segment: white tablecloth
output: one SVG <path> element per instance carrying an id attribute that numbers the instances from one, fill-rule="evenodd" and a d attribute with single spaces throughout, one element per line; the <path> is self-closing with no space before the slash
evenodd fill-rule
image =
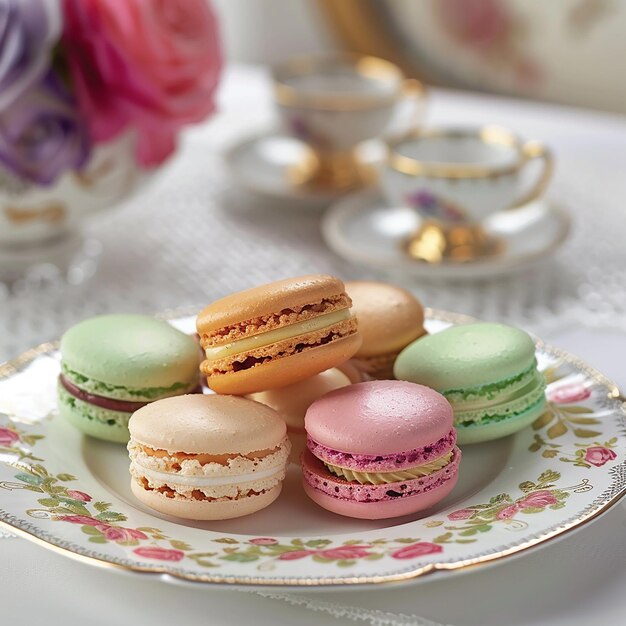
<path id="1" fill-rule="evenodd" d="M 125 624 L 135 622 L 160 626 L 176 622 L 223 624 L 327 624 L 355 621 L 376 624 L 425 624 L 416 617 L 457 625 L 583 625 L 626 622 L 626 518 L 623 504 L 589 526 L 548 546 L 497 566 L 405 588 L 386 587 L 373 591 L 329 591 L 295 595 L 281 601 L 252 594 L 201 587 L 172 586 L 147 577 L 125 575 L 75 562 L 17 538 L 0 540 L 0 623 L 8 625 L 43 623 Z M 239 135 L 270 119 L 266 85 L 260 71 L 237 67 L 228 73 L 222 93 L 223 114 L 212 122 L 188 133 L 179 157 L 147 192 L 120 211 L 104 217 L 89 228 L 103 241 L 105 253 L 99 274 L 89 284 L 9 298 L 0 306 L 0 357 L 9 357 L 34 344 L 55 337 L 76 320 L 103 311 L 155 311 L 188 304 L 202 304 L 222 294 L 280 276 L 322 270 L 352 277 L 371 275 L 326 253 L 317 231 L 317 214 L 257 210 L 255 200 L 226 185 L 216 152 Z M 545 138 L 556 150 L 560 164 L 552 195 L 572 208 L 579 228 L 553 265 L 514 280 L 445 289 L 413 285 L 426 304 L 522 324 L 585 359 L 626 388 L 622 354 L 626 354 L 626 249 L 623 244 L 626 222 L 620 205 L 626 194 L 626 121 L 618 117 L 460 93 L 434 92 L 431 120 L 463 123 L 498 122 L 517 128 L 523 135 Z"/>

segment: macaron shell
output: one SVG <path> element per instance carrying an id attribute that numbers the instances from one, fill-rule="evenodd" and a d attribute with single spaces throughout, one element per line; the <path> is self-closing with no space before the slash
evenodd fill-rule
<path id="1" fill-rule="evenodd" d="M 144 489 L 135 480 L 131 478 L 131 489 L 136 498 L 145 505 L 164 514 L 180 518 L 196 520 L 220 520 L 240 517 L 254 513 L 268 506 L 278 498 L 282 489 L 282 483 L 272 489 L 261 494 L 250 496 L 236 500 L 224 500 L 210 501 L 174 498 L 170 498 L 157 491 Z"/>
<path id="2" fill-rule="evenodd" d="M 304 380 L 284 387 L 268 390 L 249 395 L 249 398 L 275 409 L 285 421 L 288 427 L 304 429 L 304 417 L 307 410 L 314 401 L 333 390 L 349 385 L 350 381 L 346 375 L 336 368 L 332 368 Z"/>
<path id="3" fill-rule="evenodd" d="M 212 390 L 219 394 L 245 395 L 289 385 L 300 381 L 338 365 L 352 357 L 361 343 L 360 335 L 356 334 L 343 337 L 323 345 L 308 349 L 285 357 L 273 359 L 244 370 L 209 377 L 206 382 Z"/>
<path id="4" fill-rule="evenodd" d="M 545 402 L 518 415 L 490 423 L 466 426 L 457 425 L 457 441 L 461 445 L 485 442 L 505 437 L 520 431 L 530 425 L 546 411 Z"/>
<path id="5" fill-rule="evenodd" d="M 88 319 L 75 325 L 64 334 L 60 348 L 63 363 L 71 370 L 93 380 L 122 387 L 143 388 L 169 387 L 180 382 L 190 384 L 197 379 L 199 361 L 198 348 L 193 338 L 176 329 L 166 322 L 148 316 L 136 315 L 106 315 Z"/>
<path id="6" fill-rule="evenodd" d="M 299 465 L 302 455 L 306 449 L 307 445 L 307 440 L 306 433 L 294 431 L 288 429 L 287 434 L 292 447 L 289 457 L 289 462 Z"/>
<path id="7" fill-rule="evenodd" d="M 337 367 L 343 374 L 347 376 L 352 384 L 364 382 L 372 379 L 367 372 L 363 363 L 355 358 L 352 358 L 345 362 L 337 366 Z"/>
<path id="8" fill-rule="evenodd" d="M 129 423 L 130 434 L 135 441 L 153 448 L 174 452 L 217 454 L 234 453 L 242 454 L 274 448 L 280 444 L 286 433 L 286 424 L 273 409 L 248 399 L 230 396 L 192 394 L 163 399 L 149 404 L 134 413 Z"/>
<path id="9" fill-rule="evenodd" d="M 422 305 L 410 292 L 400 287 L 381 282 L 361 281 L 352 281 L 345 284 L 346 291 L 352 300 L 352 309 L 358 320 L 359 330 L 363 337 L 363 343 L 356 357 L 369 357 L 398 352 L 417 338 L 424 334 L 424 313 Z"/>
<path id="10" fill-rule="evenodd" d="M 424 386 L 404 381 L 371 381 L 349 386 L 332 392 L 313 403 L 306 413 L 305 427 L 310 437 L 320 444 L 343 452 L 368 455 L 384 455 L 403 452 L 429 445 L 448 435 L 453 427 L 453 413 L 450 404 L 437 392 Z"/>
<path id="11" fill-rule="evenodd" d="M 524 370 L 532 366 L 535 358 L 535 345 L 530 336 L 522 330 L 506 325 L 487 323 L 480 323 L 453 327 L 418 339 L 403 350 L 395 361 L 394 370 L 396 378 L 423 384 L 443 392 L 481 386 L 514 377 Z"/>
<path id="12" fill-rule="evenodd" d="M 304 490 L 311 499 L 324 509 L 343 516 L 361 519 L 386 519 L 410 515 L 427 509 L 438 503 L 450 493 L 456 484 L 457 476 L 442 485 L 426 493 L 406 498 L 390 500 L 381 502 L 359 502 L 347 500 L 341 500 L 330 496 L 315 489 L 306 483 L 302 483 Z"/>
<path id="13" fill-rule="evenodd" d="M 210 304 L 197 317 L 196 325 L 199 334 L 207 333 L 234 323 L 279 313 L 283 309 L 317 303 L 325 299 L 341 295 L 345 292 L 344 284 L 340 279 L 326 275 L 310 275 L 301 277 L 285 279 L 237 293 L 232 294 Z"/>

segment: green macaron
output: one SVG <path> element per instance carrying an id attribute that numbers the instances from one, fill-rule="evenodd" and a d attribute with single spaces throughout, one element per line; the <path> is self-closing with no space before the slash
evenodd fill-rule
<path id="1" fill-rule="evenodd" d="M 514 327 L 491 323 L 481 323 L 453 327 L 417 340 L 402 351 L 395 362 L 394 377 L 428 386 L 443 394 L 453 407 L 459 443 L 464 444 L 493 440 L 517 432 L 531 423 L 545 411 L 545 379 L 537 369 L 534 342 L 528 334 Z"/>
<path id="2" fill-rule="evenodd" d="M 128 421 L 132 413 L 146 404 L 162 398 L 188 393 L 196 389 L 199 383 L 199 350 L 195 341 L 166 322 L 142 315 L 106 315 L 84 320 L 68 330 L 61 340 L 61 373 L 58 386 L 58 402 L 60 414 L 86 434 L 102 439 L 125 443 L 129 440 Z"/>

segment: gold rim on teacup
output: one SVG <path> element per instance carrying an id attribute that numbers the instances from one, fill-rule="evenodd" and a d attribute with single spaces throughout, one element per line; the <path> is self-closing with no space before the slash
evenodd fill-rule
<path id="1" fill-rule="evenodd" d="M 475 129 L 437 128 L 416 130 L 398 137 L 393 138 L 386 142 L 388 162 L 389 166 L 399 172 L 407 175 L 449 179 L 495 178 L 499 176 L 519 172 L 530 160 L 541 159 L 545 162 L 544 169 L 535 187 L 515 204 L 517 206 L 527 203 L 531 199 L 543 194 L 551 177 L 553 166 L 553 158 L 549 149 L 541 142 L 534 140 L 523 141 L 511 131 L 499 126 L 488 125 Z M 485 144 L 506 146 L 517 149 L 518 157 L 515 162 L 501 165 L 495 164 L 491 165 L 471 163 L 426 161 L 402 154 L 397 149 L 404 143 L 429 138 L 450 138 L 454 139 L 477 138 Z"/>
<path id="2" fill-rule="evenodd" d="M 482 222 L 491 213 L 519 208 L 542 196 L 552 175 L 553 158 L 548 148 L 536 140 L 525 141 L 509 130 L 498 126 L 491 125 L 475 128 L 436 128 L 415 130 L 387 141 L 387 172 L 396 174 L 386 186 L 392 196 L 402 194 L 404 185 L 416 187 L 426 193 L 433 189 L 433 199 L 440 195 L 445 199 L 437 202 L 438 210 L 415 208 L 422 218 L 422 224 L 403 244 L 404 251 L 414 259 L 431 263 L 450 261 L 469 262 L 500 255 L 504 249 L 504 242 L 484 231 Z M 502 162 L 489 162 L 483 156 L 470 161 L 455 160 L 454 144 L 458 141 L 460 147 L 465 138 L 490 147 L 504 147 L 513 153 L 512 158 Z M 431 158 L 424 158 L 419 152 L 407 154 L 402 145 L 419 147 L 421 140 L 449 140 L 450 158 L 443 158 L 435 152 Z M 514 187 L 520 173 L 529 163 L 536 160 L 543 162 L 542 169 L 532 186 L 520 196 L 515 195 Z M 493 206 L 493 198 L 481 197 L 481 193 L 490 196 L 493 191 L 502 201 L 501 205 Z M 501 181 L 503 176 L 510 177 L 505 186 L 498 185 L 492 189 L 490 182 Z"/>
<path id="3" fill-rule="evenodd" d="M 279 105 L 293 107 L 341 111 L 364 110 L 387 106 L 409 91 L 423 96 L 426 88 L 420 81 L 406 77 L 397 65 L 378 57 L 345 53 L 320 57 L 305 57 L 294 59 L 274 68 L 272 72 L 274 83 L 275 100 Z M 368 80 L 396 82 L 395 87 L 385 94 L 376 94 L 316 93 L 306 92 L 289 84 L 288 79 L 335 69 L 342 65 L 353 69 L 356 74 Z"/>

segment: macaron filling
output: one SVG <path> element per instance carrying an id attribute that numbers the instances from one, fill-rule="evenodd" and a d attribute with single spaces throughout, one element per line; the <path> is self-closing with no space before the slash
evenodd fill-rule
<path id="1" fill-rule="evenodd" d="M 429 475 L 445 467 L 451 460 L 453 455 L 453 451 L 450 452 L 439 458 L 426 464 L 415 467 L 402 470 L 387 472 L 369 472 L 359 471 L 334 465 L 327 463 L 324 464 L 330 472 L 350 482 L 357 482 L 361 484 L 370 484 L 375 485 L 384 484 L 414 479 Z"/>
<path id="2" fill-rule="evenodd" d="M 182 394 L 196 388 L 199 380 L 177 382 L 168 387 L 135 388 L 121 385 L 117 385 L 95 380 L 72 369 L 63 361 L 61 365 L 62 372 L 61 376 L 75 388 L 92 395 L 135 403 L 146 403 L 166 397 Z"/>
<path id="3" fill-rule="evenodd" d="M 277 328 L 295 324 L 299 322 L 330 313 L 337 310 L 350 308 L 352 302 L 346 294 L 339 294 L 336 296 L 325 298 L 318 302 L 282 309 L 274 313 L 234 323 L 209 332 L 203 332 L 200 338 L 203 348 L 220 345 L 251 336 L 267 332 Z"/>
<path id="4" fill-rule="evenodd" d="M 470 402 L 474 399 L 479 401 L 490 400 L 501 397 L 502 391 L 515 391 L 524 387 L 530 382 L 536 380 L 538 372 L 536 360 L 533 360 L 532 364 L 517 375 L 488 384 L 458 389 L 445 389 L 440 392 L 451 402 L 453 401 L 459 403 L 466 402 Z"/>
<path id="5" fill-rule="evenodd" d="M 128 444 L 131 462 L 130 472 L 136 482 L 144 489 L 158 492 L 169 498 L 203 501 L 214 501 L 235 500 L 268 492 L 280 484 L 285 476 L 285 470 L 291 446 L 286 436 L 276 448 L 243 454 L 209 455 L 157 450 L 132 440 Z"/>
<path id="6" fill-rule="evenodd" d="M 454 427 L 443 437 L 429 445 L 414 449 L 405 452 L 380 455 L 372 455 L 344 452 L 330 448 L 316 441 L 309 435 L 307 439 L 307 446 L 311 453 L 324 463 L 335 466 L 348 468 L 363 472 L 394 472 L 400 470 L 410 469 L 433 462 L 453 450 L 456 443 L 457 434 Z"/>
<path id="7" fill-rule="evenodd" d="M 207 359 L 203 364 L 202 369 L 209 376 L 250 369 L 265 362 L 289 356 L 353 335 L 357 332 L 357 323 L 355 318 L 350 315 L 350 310 L 347 308 L 301 322 L 275 329 L 261 334 L 248 337 L 219 346 L 205 348 Z"/>
<path id="8" fill-rule="evenodd" d="M 125 434 L 123 441 L 128 440 L 128 433 L 127 428 L 132 412 L 117 410 L 106 408 L 84 401 L 69 393 L 65 387 L 59 383 L 57 386 L 57 395 L 60 408 L 66 410 L 67 414 L 72 416 L 72 421 L 81 420 L 86 420 L 91 423 L 109 427 L 115 427 Z"/>
<path id="9" fill-rule="evenodd" d="M 330 473 L 325 465 L 308 450 L 304 452 L 302 464 L 304 479 L 309 486 L 333 498 L 359 502 L 378 502 L 421 495 L 437 488 L 454 478 L 457 474 L 462 451 L 455 447 L 449 462 L 440 469 L 422 477 L 388 483 L 374 484 L 349 481 Z"/>
<path id="10" fill-rule="evenodd" d="M 462 425 L 483 424 L 502 420 L 525 412 L 532 408 L 537 408 L 545 403 L 545 380 L 542 374 L 535 367 L 519 376 L 502 382 L 496 386 L 492 384 L 488 386 L 486 391 L 482 395 L 479 388 L 461 393 L 457 391 L 443 394 L 450 402 L 454 410 L 455 424 Z"/>
<path id="11" fill-rule="evenodd" d="M 221 359 L 257 349 L 276 343 L 327 328 L 350 318 L 350 310 L 346 308 L 329 313 L 293 324 L 277 328 L 260 334 L 247 337 L 218 346 L 206 348 L 205 352 L 206 358 L 210 361 Z"/>

